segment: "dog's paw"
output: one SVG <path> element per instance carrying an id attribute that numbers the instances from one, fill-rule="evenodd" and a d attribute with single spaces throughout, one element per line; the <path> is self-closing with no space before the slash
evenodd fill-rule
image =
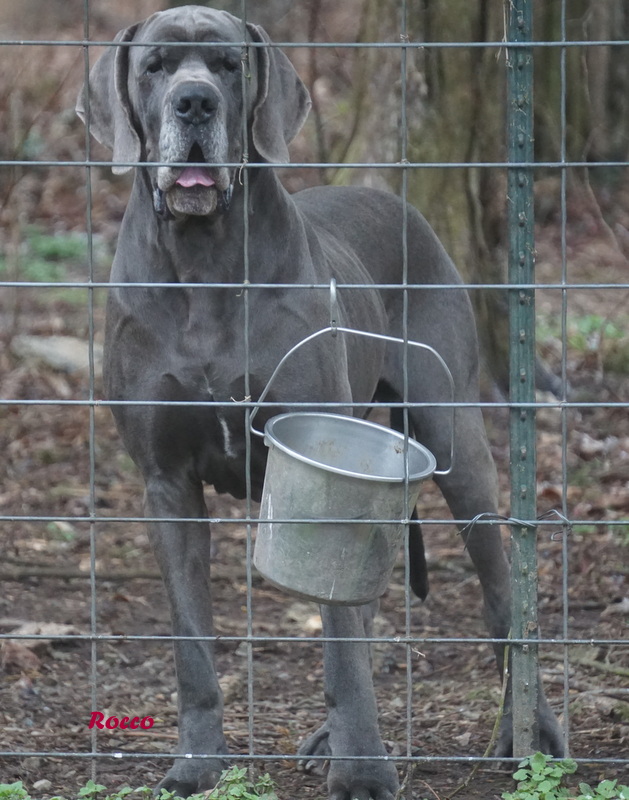
<path id="1" fill-rule="evenodd" d="M 301 757 L 298 763 L 300 768 L 311 774 L 322 776 L 327 772 L 328 776 L 327 780 L 330 800 L 394 800 L 399 787 L 397 771 L 394 764 L 388 761 L 346 761 L 328 760 L 331 755 L 329 726 L 327 722 L 303 741 L 299 748 L 298 753 Z M 383 747 L 374 745 L 373 752 L 385 752 Z M 348 745 L 342 749 L 344 753 L 356 749 Z M 363 748 L 359 746 L 360 755 L 364 755 Z"/>
<path id="2" fill-rule="evenodd" d="M 399 787 L 397 771 L 393 763 L 385 761 L 333 761 L 330 766 L 328 777 L 329 800 L 395 800 Z"/>
<path id="3" fill-rule="evenodd" d="M 540 707 L 538 713 L 538 721 L 540 736 L 540 752 L 559 758 L 564 758 L 565 750 L 563 732 L 554 713 L 544 696 L 540 700 Z M 501 758 L 510 758 L 513 754 L 512 712 L 505 713 L 501 722 L 498 740 L 494 755 Z"/>
<path id="4" fill-rule="evenodd" d="M 298 754 L 300 758 L 298 762 L 298 767 L 307 773 L 321 776 L 325 775 L 329 763 L 327 760 L 331 753 L 329 742 L 329 730 L 326 723 L 305 739 L 301 744 L 298 750 Z"/>
<path id="5" fill-rule="evenodd" d="M 178 759 L 154 791 L 154 795 L 159 795 L 162 789 L 172 792 L 178 797 L 185 798 L 214 788 L 220 779 L 222 771 L 226 768 L 227 764 L 217 759 Z"/>

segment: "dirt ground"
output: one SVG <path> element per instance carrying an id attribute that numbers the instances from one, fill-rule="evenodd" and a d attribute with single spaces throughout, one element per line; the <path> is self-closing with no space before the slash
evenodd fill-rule
<path id="1" fill-rule="evenodd" d="M 86 517 L 92 507 L 100 520 L 93 525 L 95 566 L 94 625 L 99 635 L 169 635 L 168 609 L 141 523 L 107 522 L 107 516 L 141 517 L 141 483 L 116 434 L 107 408 L 94 410 L 94 490 L 90 489 L 90 418 L 85 406 L 0 406 L 0 447 L 4 455 L 0 494 L 2 515 Z M 625 408 L 571 410 L 567 424 L 570 516 L 581 521 L 568 538 L 568 637 L 624 641 L 621 645 L 570 646 L 569 719 L 571 755 L 581 758 L 626 758 L 629 738 L 629 692 L 627 514 L 629 510 L 629 419 Z M 173 663 L 169 643 L 137 640 L 101 641 L 69 640 L 29 647 L 27 641 L 3 641 L 0 680 L 0 734 L 3 752 L 90 752 L 89 714 L 95 708 L 111 714 L 154 717 L 152 730 L 99 732 L 97 747 L 102 753 L 167 753 L 177 745 Z M 410 648 L 410 674 L 405 645 L 377 643 L 374 670 L 384 736 L 392 753 L 406 753 L 408 689 L 412 688 L 411 754 L 436 758 L 482 755 L 488 743 L 499 700 L 498 682 L 488 645 L 419 642 Z M 253 635 L 296 637 L 290 642 L 265 641 L 252 646 L 253 748 L 278 784 L 279 798 L 324 797 L 322 779 L 296 771 L 294 762 L 281 756 L 294 754 L 300 739 L 323 720 L 319 645 L 299 639 L 319 633 L 316 607 L 282 595 L 254 573 L 251 605 Z M 0 522 L 1 579 L 0 632 L 33 632 L 24 623 L 65 625 L 52 633 L 88 634 L 91 630 L 90 529 L 85 522 L 7 521 Z M 424 604 L 412 602 L 408 624 L 413 635 L 430 638 L 483 636 L 479 590 L 469 562 L 452 527 L 426 527 L 432 593 Z M 218 549 L 213 567 L 217 632 L 229 637 L 246 635 L 246 526 L 227 522 L 213 526 Z M 69 374 L 17 356 L 7 346 L 0 357 L 1 396 L 10 399 L 63 399 L 88 397 L 88 384 L 84 373 Z M 248 659 L 244 643 L 219 642 L 217 661 L 226 698 L 226 730 L 233 754 L 249 752 Z M 90 759 L 22 755 L 0 762 L 0 780 L 23 780 L 27 786 L 44 777 L 52 784 L 41 796 L 74 791 L 92 775 Z M 18 332 L 85 335 L 85 307 L 34 289 L 20 291 Z M 542 526 L 539 534 L 540 616 L 545 636 L 562 636 L 562 543 L 554 528 Z M 561 431 L 559 413 L 545 409 L 539 413 L 539 512 L 561 506 Z M 574 392 L 583 399 L 627 400 L 626 376 L 600 371 L 593 353 L 572 349 L 567 363 Z M 98 759 L 95 777 L 109 788 L 156 783 L 168 765 L 163 758 Z M 446 796 L 468 775 L 469 765 L 438 760 L 419 763 L 410 782 L 413 797 Z M 383 601 L 376 635 L 388 638 L 406 632 L 402 562 Z M 507 412 L 497 408 L 487 412 L 488 428 L 501 477 L 504 511 L 508 502 Z M 563 713 L 563 649 L 551 643 L 542 648 L 542 668 L 549 696 L 559 715 Z M 510 784 L 508 773 L 482 768 L 459 797 L 497 798 Z M 422 518 L 448 518 L 435 486 L 428 484 L 420 502 Z M 245 510 L 230 499 L 207 494 L 212 517 L 242 518 Z M 540 231 L 540 276 L 554 268 L 553 231 Z M 580 777 L 622 776 L 622 767 L 582 766 Z M 16 301 L 6 293 L 0 309 L 6 332 Z M 540 293 L 540 314 L 553 313 L 557 293 Z M 576 242 L 574 280 L 589 262 Z M 103 311 L 98 302 L 94 319 L 100 339 Z M 607 276 L 621 281 L 621 271 L 609 261 Z M 593 292 L 583 303 L 609 302 Z M 603 527 L 583 524 L 586 520 L 605 520 Z"/>
<path id="2" fill-rule="evenodd" d="M 142 483 L 116 435 L 109 409 L 58 405 L 7 405 L 0 404 L 0 633 L 98 634 L 125 637 L 170 635 L 168 609 L 142 523 L 112 521 L 110 517 L 142 517 Z M 37 644 L 16 638 L 3 640 L 0 649 L 0 751 L 19 754 L 0 758 L 0 782 L 49 780 L 50 785 L 32 794 L 41 800 L 58 793 L 70 796 L 92 776 L 109 788 L 158 783 L 170 761 L 149 755 L 172 752 L 177 740 L 173 658 L 168 641 L 60 639 Z M 539 528 L 540 623 L 545 637 L 563 637 L 562 569 L 568 574 L 568 638 L 601 641 L 569 647 L 568 701 L 571 756 L 583 759 L 625 759 L 625 764 L 582 764 L 578 779 L 594 782 L 605 776 L 629 780 L 629 524 L 629 415 L 626 407 L 572 409 L 566 412 L 568 512 L 575 525 L 568 536 L 566 565 L 557 526 Z M 266 756 L 258 766 L 275 778 L 279 800 L 326 797 L 323 779 L 297 771 L 293 759 L 299 740 L 323 721 L 321 647 L 308 639 L 320 633 L 316 607 L 290 599 L 253 573 L 251 633 L 269 639 L 253 644 L 250 674 L 247 645 L 231 639 L 218 644 L 218 667 L 226 701 L 226 736 L 234 758 L 248 753 L 251 722 L 253 753 Z M 407 798 L 447 798 L 469 774 L 471 765 L 446 759 L 484 755 L 500 700 L 499 683 L 488 644 L 419 641 L 410 647 L 390 641 L 374 644 L 374 674 L 384 738 L 392 754 L 410 754 L 424 757 L 407 782 Z M 574 401 L 624 403 L 629 400 L 629 289 L 627 285 L 628 197 L 619 190 L 607 206 L 581 194 L 571 195 L 566 247 L 569 281 L 623 283 L 627 290 L 584 289 L 568 291 L 567 375 Z M 89 334 L 88 297 L 84 290 L 3 288 L 0 297 L 0 399 L 69 401 L 91 396 L 85 371 L 66 372 L 25 356 L 14 346 L 18 335 L 74 336 L 85 342 Z M 412 602 L 407 620 L 402 561 L 382 602 L 376 635 L 388 640 L 406 633 L 431 639 L 484 637 L 479 587 L 453 526 L 428 524 L 424 529 L 432 588 L 426 603 Z M 85 230 L 84 173 L 75 168 L 0 175 L 3 266 L 0 281 L 12 278 L 9 256 L 21 253 L 34 221 L 47 234 Z M 71 108 L 77 90 L 69 77 L 81 70 L 80 53 L 47 52 L 48 80 L 38 83 L 39 93 L 24 90 L 11 108 L 14 116 L 30 108 L 37 123 L 24 131 L 36 157 L 66 159 L 83 152 L 83 130 L 57 110 Z M 213 526 L 217 554 L 212 567 L 217 632 L 230 638 L 247 634 L 246 525 L 224 521 Z M 558 408 L 538 412 L 538 512 L 562 509 L 562 416 Z M 124 188 L 104 170 L 93 169 L 95 278 L 105 281 L 124 201 Z M 538 295 L 540 345 L 552 368 L 559 372 L 561 292 L 541 289 Z M 486 419 L 501 482 L 501 512 L 508 514 L 508 417 L 504 408 L 488 409 Z M 556 216 L 549 215 L 537 238 L 539 280 L 553 283 L 560 277 L 561 237 Z M 541 648 L 542 672 L 551 704 L 563 719 L 564 648 L 551 642 Z M 483 766 L 457 798 L 491 800 L 513 786 L 508 771 Z M 102 731 L 94 741 L 87 726 L 93 708 L 119 716 L 151 716 L 156 723 L 149 731 Z M 449 518 L 435 485 L 427 484 L 420 501 L 421 518 Z M 208 491 L 210 515 L 227 520 L 244 517 L 244 507 Z M 95 342 L 102 343 L 104 290 L 93 292 Z M 85 257 L 63 267 L 66 280 L 85 280 Z M 41 69 L 36 60 L 22 65 L 21 80 L 30 87 Z M 0 146 L 5 152 L 15 131 L 0 128 Z M 111 758 L 82 758 L 94 747 Z M 93 396 L 103 396 L 98 367 Z M 94 560 L 97 577 L 91 592 L 90 565 Z M 93 525 L 74 519 L 96 515 Z M 65 521 L 40 520 L 36 517 L 68 517 Z"/>

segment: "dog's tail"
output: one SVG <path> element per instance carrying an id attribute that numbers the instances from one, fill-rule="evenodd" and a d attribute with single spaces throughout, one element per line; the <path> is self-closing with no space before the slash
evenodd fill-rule
<path id="1" fill-rule="evenodd" d="M 428 572 L 422 531 L 419 523 L 413 522 L 410 526 L 408 542 L 409 565 L 410 577 L 410 586 L 414 594 L 422 600 L 426 600 L 429 590 Z M 399 432 L 404 431 L 403 412 L 401 408 L 391 408 L 391 427 Z M 411 519 L 415 521 L 419 518 L 414 508 Z"/>
<path id="2" fill-rule="evenodd" d="M 410 578 L 410 586 L 415 595 L 422 600 L 426 600 L 429 590 L 428 572 L 421 526 L 417 523 L 410 524 L 408 550 L 409 556 Z M 412 515 L 412 520 L 417 520 L 417 513 L 415 508 Z"/>

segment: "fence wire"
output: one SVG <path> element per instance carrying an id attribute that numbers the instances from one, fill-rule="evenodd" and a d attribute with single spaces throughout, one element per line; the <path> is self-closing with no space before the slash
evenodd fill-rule
<path id="1" fill-rule="evenodd" d="M 376 58 L 395 52 L 399 57 L 399 139 L 396 160 L 306 159 L 303 145 L 293 163 L 281 166 L 288 178 L 333 168 L 393 174 L 402 200 L 404 223 L 400 232 L 404 265 L 402 284 L 337 284 L 344 297 L 378 288 L 403 294 L 402 338 L 409 344 L 409 300 L 414 292 L 461 291 L 459 284 L 412 284 L 408 273 L 408 206 L 412 205 L 410 176 L 423 170 L 523 170 L 523 173 L 559 177 L 559 280 L 525 277 L 520 283 L 511 275 L 505 284 L 471 279 L 464 284 L 469 293 L 517 290 L 534 295 L 544 292 L 561 293 L 558 322 L 560 389 L 556 396 L 507 399 L 490 390 L 481 401 L 468 403 L 441 398 L 430 402 L 415 402 L 408 388 L 408 347 L 404 348 L 404 394 L 398 403 L 317 402 L 318 410 L 356 409 L 360 417 L 367 410 L 402 410 L 406 449 L 411 428 L 409 412 L 416 408 L 437 407 L 448 413 L 466 408 L 482 408 L 495 435 L 499 471 L 507 470 L 504 436 L 506 413 L 555 413 L 560 416 L 560 444 L 548 446 L 555 458 L 554 482 L 560 486 L 529 485 L 532 494 L 553 497 L 554 516 L 539 515 L 535 503 L 522 509 L 512 505 L 512 514 L 483 520 L 484 524 L 536 529 L 540 571 L 545 574 L 545 601 L 559 606 L 552 634 L 544 635 L 544 606 L 541 610 L 541 632 L 525 626 L 514 638 L 434 632 L 431 624 L 435 613 L 447 611 L 448 602 L 421 612 L 409 591 L 410 568 L 407 556 L 395 571 L 395 586 L 383 600 L 383 624 L 372 636 L 346 638 L 323 636 L 310 614 L 261 583 L 252 566 L 256 522 L 268 522 L 264 514 L 258 516 L 251 486 L 252 436 L 249 423 L 253 409 L 277 409 L 282 403 L 252 400 L 251 353 L 265 343 L 251 340 L 252 300 L 270 290 L 315 293 L 330 291 L 328 284 L 260 283 L 250 271 L 249 214 L 244 214 L 244 270 L 241 282 L 111 283 L 101 276 L 99 232 L 107 223 L 100 209 L 95 223 L 95 198 L 102 205 L 102 172 L 113 164 L 95 156 L 88 111 L 83 157 L 24 158 L 19 148 L 0 150 L 0 173 L 39 178 L 41 171 L 81 170 L 84 174 L 85 277 L 65 281 L 61 276 L 32 279 L 10 274 L 8 254 L 25 252 L 29 224 L 49 225 L 49 221 L 28 218 L 26 210 L 11 224 L 6 203 L 13 202 L 7 189 L 3 211 L 5 256 L 0 262 L 1 313 L 5 319 L 8 344 L 26 328 L 40 329 L 35 319 L 37 304 L 51 302 L 61 290 L 85 298 L 87 362 L 84 379 L 71 382 L 50 378 L 48 396 L 39 387 L 30 397 L 27 383 L 16 397 L 8 378 L 1 382 L 0 423 L 8 429 L 13 414 L 27 423 L 26 414 L 87 412 L 87 436 L 76 447 L 87 447 L 87 495 L 73 511 L 30 512 L 29 471 L 22 473 L 22 496 L 0 488 L 0 540 L 6 550 L 1 571 L 8 590 L 0 611 L 0 783 L 21 779 L 30 785 L 56 768 L 51 789 L 42 795 L 70 792 L 87 777 L 133 776 L 137 783 L 163 777 L 165 759 L 191 757 L 176 751 L 171 691 L 174 688 L 174 670 L 168 648 L 175 638 L 160 629 L 166 625 L 159 606 L 147 624 L 160 632 L 133 633 L 133 623 L 122 633 L 107 627 L 108 606 L 113 604 L 111 586 L 125 586 L 115 591 L 119 603 L 137 604 L 142 610 L 155 601 L 157 595 L 140 583 L 157 577 L 132 528 L 146 522 L 170 522 L 191 525 L 208 522 L 219 531 L 221 560 L 230 565 L 243 555 L 231 555 L 231 549 L 244 551 L 244 567 L 238 572 L 219 577 L 221 592 L 237 592 L 243 606 L 231 602 L 228 610 L 220 611 L 224 597 L 218 595 L 214 612 L 220 620 L 220 632 L 213 636 L 177 637 L 189 641 L 211 642 L 227 651 L 220 656 L 224 679 L 236 676 L 236 682 L 225 681 L 225 693 L 235 697 L 236 722 L 227 724 L 234 759 L 268 769 L 281 784 L 300 787 L 304 797 L 320 796 L 320 785 L 309 776 L 293 777 L 299 759 L 294 739 L 308 732 L 300 713 L 306 708 L 313 714 L 311 725 L 322 719 L 318 706 L 307 696 L 305 706 L 293 698 L 291 670 L 309 674 L 302 687 L 320 683 L 317 645 L 333 641 L 373 644 L 377 654 L 374 667 L 382 726 L 391 755 L 342 757 L 342 760 L 394 760 L 405 776 L 404 797 L 424 797 L 426 783 L 420 770 L 434 764 L 437 773 L 427 773 L 440 794 L 452 791 L 467 773 L 467 765 L 495 765 L 496 759 L 485 750 L 495 714 L 498 713 L 497 693 L 480 713 L 485 737 L 457 735 L 457 723 L 467 718 L 464 703 L 476 704 L 475 693 L 490 690 L 480 684 L 457 694 L 448 682 L 448 690 L 438 695 L 439 674 L 449 675 L 448 659 L 458 659 L 458 677 L 492 686 L 493 675 L 481 666 L 466 672 L 459 662 L 473 658 L 479 645 L 541 648 L 544 684 L 561 687 L 550 699 L 555 710 L 561 715 L 566 749 L 583 768 L 596 766 L 597 773 L 625 777 L 628 771 L 629 658 L 627 628 L 626 554 L 629 546 L 629 506 L 619 495 L 617 507 L 593 509 L 593 503 L 571 503 L 574 481 L 587 482 L 593 479 L 576 468 L 572 449 L 580 424 L 588 415 L 606 409 L 610 415 L 605 437 L 624 444 L 620 475 L 629 462 L 629 426 L 621 413 L 629 407 L 625 388 L 607 392 L 604 400 L 575 398 L 570 390 L 571 309 L 574 298 L 587 298 L 590 292 L 628 292 L 627 259 L 622 269 L 598 275 L 595 255 L 591 273 L 597 281 L 571 280 L 571 228 L 579 223 L 569 215 L 569 176 L 578 170 L 603 175 L 627 169 L 629 162 L 622 158 L 593 161 L 568 157 L 567 103 L 570 95 L 566 58 L 572 49 L 583 52 L 602 47 L 629 48 L 629 40 L 569 38 L 566 0 L 560 1 L 560 40 L 535 40 L 529 42 L 507 42 L 515 53 L 532 53 L 534 57 L 545 50 L 559 51 L 560 119 L 559 158 L 538 160 L 527 155 L 491 161 L 470 158 L 466 161 L 415 160 L 409 143 L 409 115 L 414 111 L 408 94 L 409 55 L 417 51 L 494 50 L 497 55 L 508 45 L 505 41 L 412 42 L 412 19 L 419 12 L 415 2 L 381 4 L 389 25 L 398 28 L 397 41 L 292 41 L 267 43 L 246 43 L 244 21 L 255 18 L 256 4 L 241 0 L 235 12 L 243 19 L 243 48 L 277 47 L 298 58 L 300 52 L 373 52 Z M 242 291 L 244 308 L 244 398 L 236 398 L 246 417 L 246 499 L 240 505 L 219 502 L 223 515 L 214 512 L 209 498 L 209 517 L 155 517 L 117 511 L 116 495 L 105 488 L 113 467 L 104 461 L 115 452 L 108 440 L 112 426 L 103 417 L 117 407 L 229 408 L 231 404 L 217 401 L 118 400 L 102 397 L 98 359 L 103 324 L 102 295 L 112 289 L 209 290 Z M 157 660 L 163 666 L 143 673 L 162 682 L 137 702 L 156 718 L 156 726 L 144 738 L 110 739 L 107 732 L 87 727 L 91 712 L 102 708 L 113 715 L 125 709 L 114 706 L 119 666 L 106 646 L 138 646 L 123 664 L 144 669 L 146 661 Z M 91 0 L 82 0 L 82 34 L 73 29 L 70 38 L 12 38 L 0 33 L 0 50 L 26 54 L 37 47 L 83 49 L 82 77 L 75 63 L 76 83 L 87 79 L 97 48 L 112 46 L 112 39 L 91 35 L 95 13 Z M 75 708 L 61 712 L 53 703 L 55 691 L 45 682 L 46 669 L 59 680 L 60 671 L 46 665 L 45 647 L 84 645 L 88 651 L 61 651 L 60 659 L 75 661 L 68 673 L 89 687 L 89 709 L 84 696 Z M 57 560 L 43 565 L 29 555 L 29 537 L 44 541 L 46 537 L 86 531 L 87 560 L 69 565 L 73 550 L 59 548 Z M 451 519 L 430 495 L 425 513 L 420 497 L 420 520 L 408 520 L 408 526 L 419 524 L 439 535 L 456 524 L 465 530 L 478 519 Z M 606 535 L 620 563 L 585 562 L 597 555 L 597 544 L 579 551 L 580 564 L 571 569 L 571 539 Z M 604 588 L 601 580 L 599 606 L 591 599 L 574 609 L 579 579 L 605 567 L 613 574 Z M 265 163 L 249 163 L 248 126 L 242 118 L 243 161 L 220 165 L 238 169 L 246 200 L 251 169 L 275 168 Z M 280 611 L 272 624 L 255 612 L 261 598 L 302 617 L 287 635 L 282 629 Z M 48 613 L 57 596 L 65 598 L 70 584 L 79 586 L 79 597 L 62 609 L 67 623 L 61 631 L 45 626 L 59 611 Z M 621 327 L 629 321 L 627 312 L 615 319 L 612 311 L 599 321 L 602 331 L 589 333 L 591 339 L 617 335 L 629 347 Z M 434 679 L 420 668 L 425 648 L 444 653 L 435 657 Z M 327 521 L 346 525 L 395 522 L 372 515 L 354 521 L 331 516 Z M 48 736 L 49 747 L 37 746 L 46 737 L 38 728 L 57 713 L 56 738 Z M 0 362 L 2 370 L 21 369 L 21 356 L 14 353 Z M 461 566 L 450 576 L 453 598 L 469 578 L 461 578 Z M 625 620 L 623 625 L 605 628 L 611 635 L 600 634 L 600 617 Z M 583 434 L 588 459 L 605 452 Z M 438 772 L 443 768 L 462 768 L 440 786 Z M 158 162 L 116 162 L 119 167 L 159 166 Z M 284 687 L 291 703 L 266 698 Z M 314 762 L 333 762 L 341 757 L 317 754 L 309 757 Z M 560 570 L 549 554 L 558 541 Z M 596 725 L 583 725 L 583 713 L 596 715 Z M 241 80 L 245 105 L 248 105 L 249 81 Z M 9 461 L 19 442 L 5 442 Z M 64 232 L 63 211 L 59 211 L 56 234 Z M 274 523 L 304 522 L 290 517 L 274 517 Z M 545 453 L 544 435 L 535 432 L 540 452 Z M 440 538 L 444 559 L 456 559 Z M 559 669 L 549 669 L 545 654 L 561 665 Z M 312 404 L 291 402 L 291 408 L 307 410 Z M 456 699 L 456 707 L 447 708 L 449 692 Z M 135 571 L 133 561 L 138 558 L 146 567 Z M 598 687 L 583 685 L 601 675 Z M 436 571 L 449 569 L 435 559 Z M 285 713 L 289 718 L 277 728 L 277 721 Z M 427 707 L 430 726 L 422 727 Z M 419 209 L 431 220 L 430 207 Z M 54 444 L 56 429 L 46 432 Z M 159 45 L 159 42 L 142 43 L 143 48 Z M 232 665 L 244 659 L 244 670 Z M 150 594 L 150 601 L 139 596 L 140 591 Z M 16 230 L 23 239 L 12 243 Z M 63 301 L 76 310 L 77 301 Z M 261 674 L 257 658 L 265 659 Z M 138 492 L 136 478 L 128 478 Z M 304 4 L 304 14 L 315 4 Z M 36 628 L 23 627 L 32 620 Z"/>

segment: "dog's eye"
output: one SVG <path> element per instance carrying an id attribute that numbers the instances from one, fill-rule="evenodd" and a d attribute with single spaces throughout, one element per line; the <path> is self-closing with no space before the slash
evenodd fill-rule
<path id="1" fill-rule="evenodd" d="M 222 65 L 225 70 L 229 72 L 235 72 L 238 68 L 240 62 L 230 57 L 225 57 L 222 62 Z"/>
<path id="2" fill-rule="evenodd" d="M 163 67 L 163 62 L 159 59 L 154 59 L 147 64 L 146 69 L 146 74 L 155 74 L 161 71 Z"/>

